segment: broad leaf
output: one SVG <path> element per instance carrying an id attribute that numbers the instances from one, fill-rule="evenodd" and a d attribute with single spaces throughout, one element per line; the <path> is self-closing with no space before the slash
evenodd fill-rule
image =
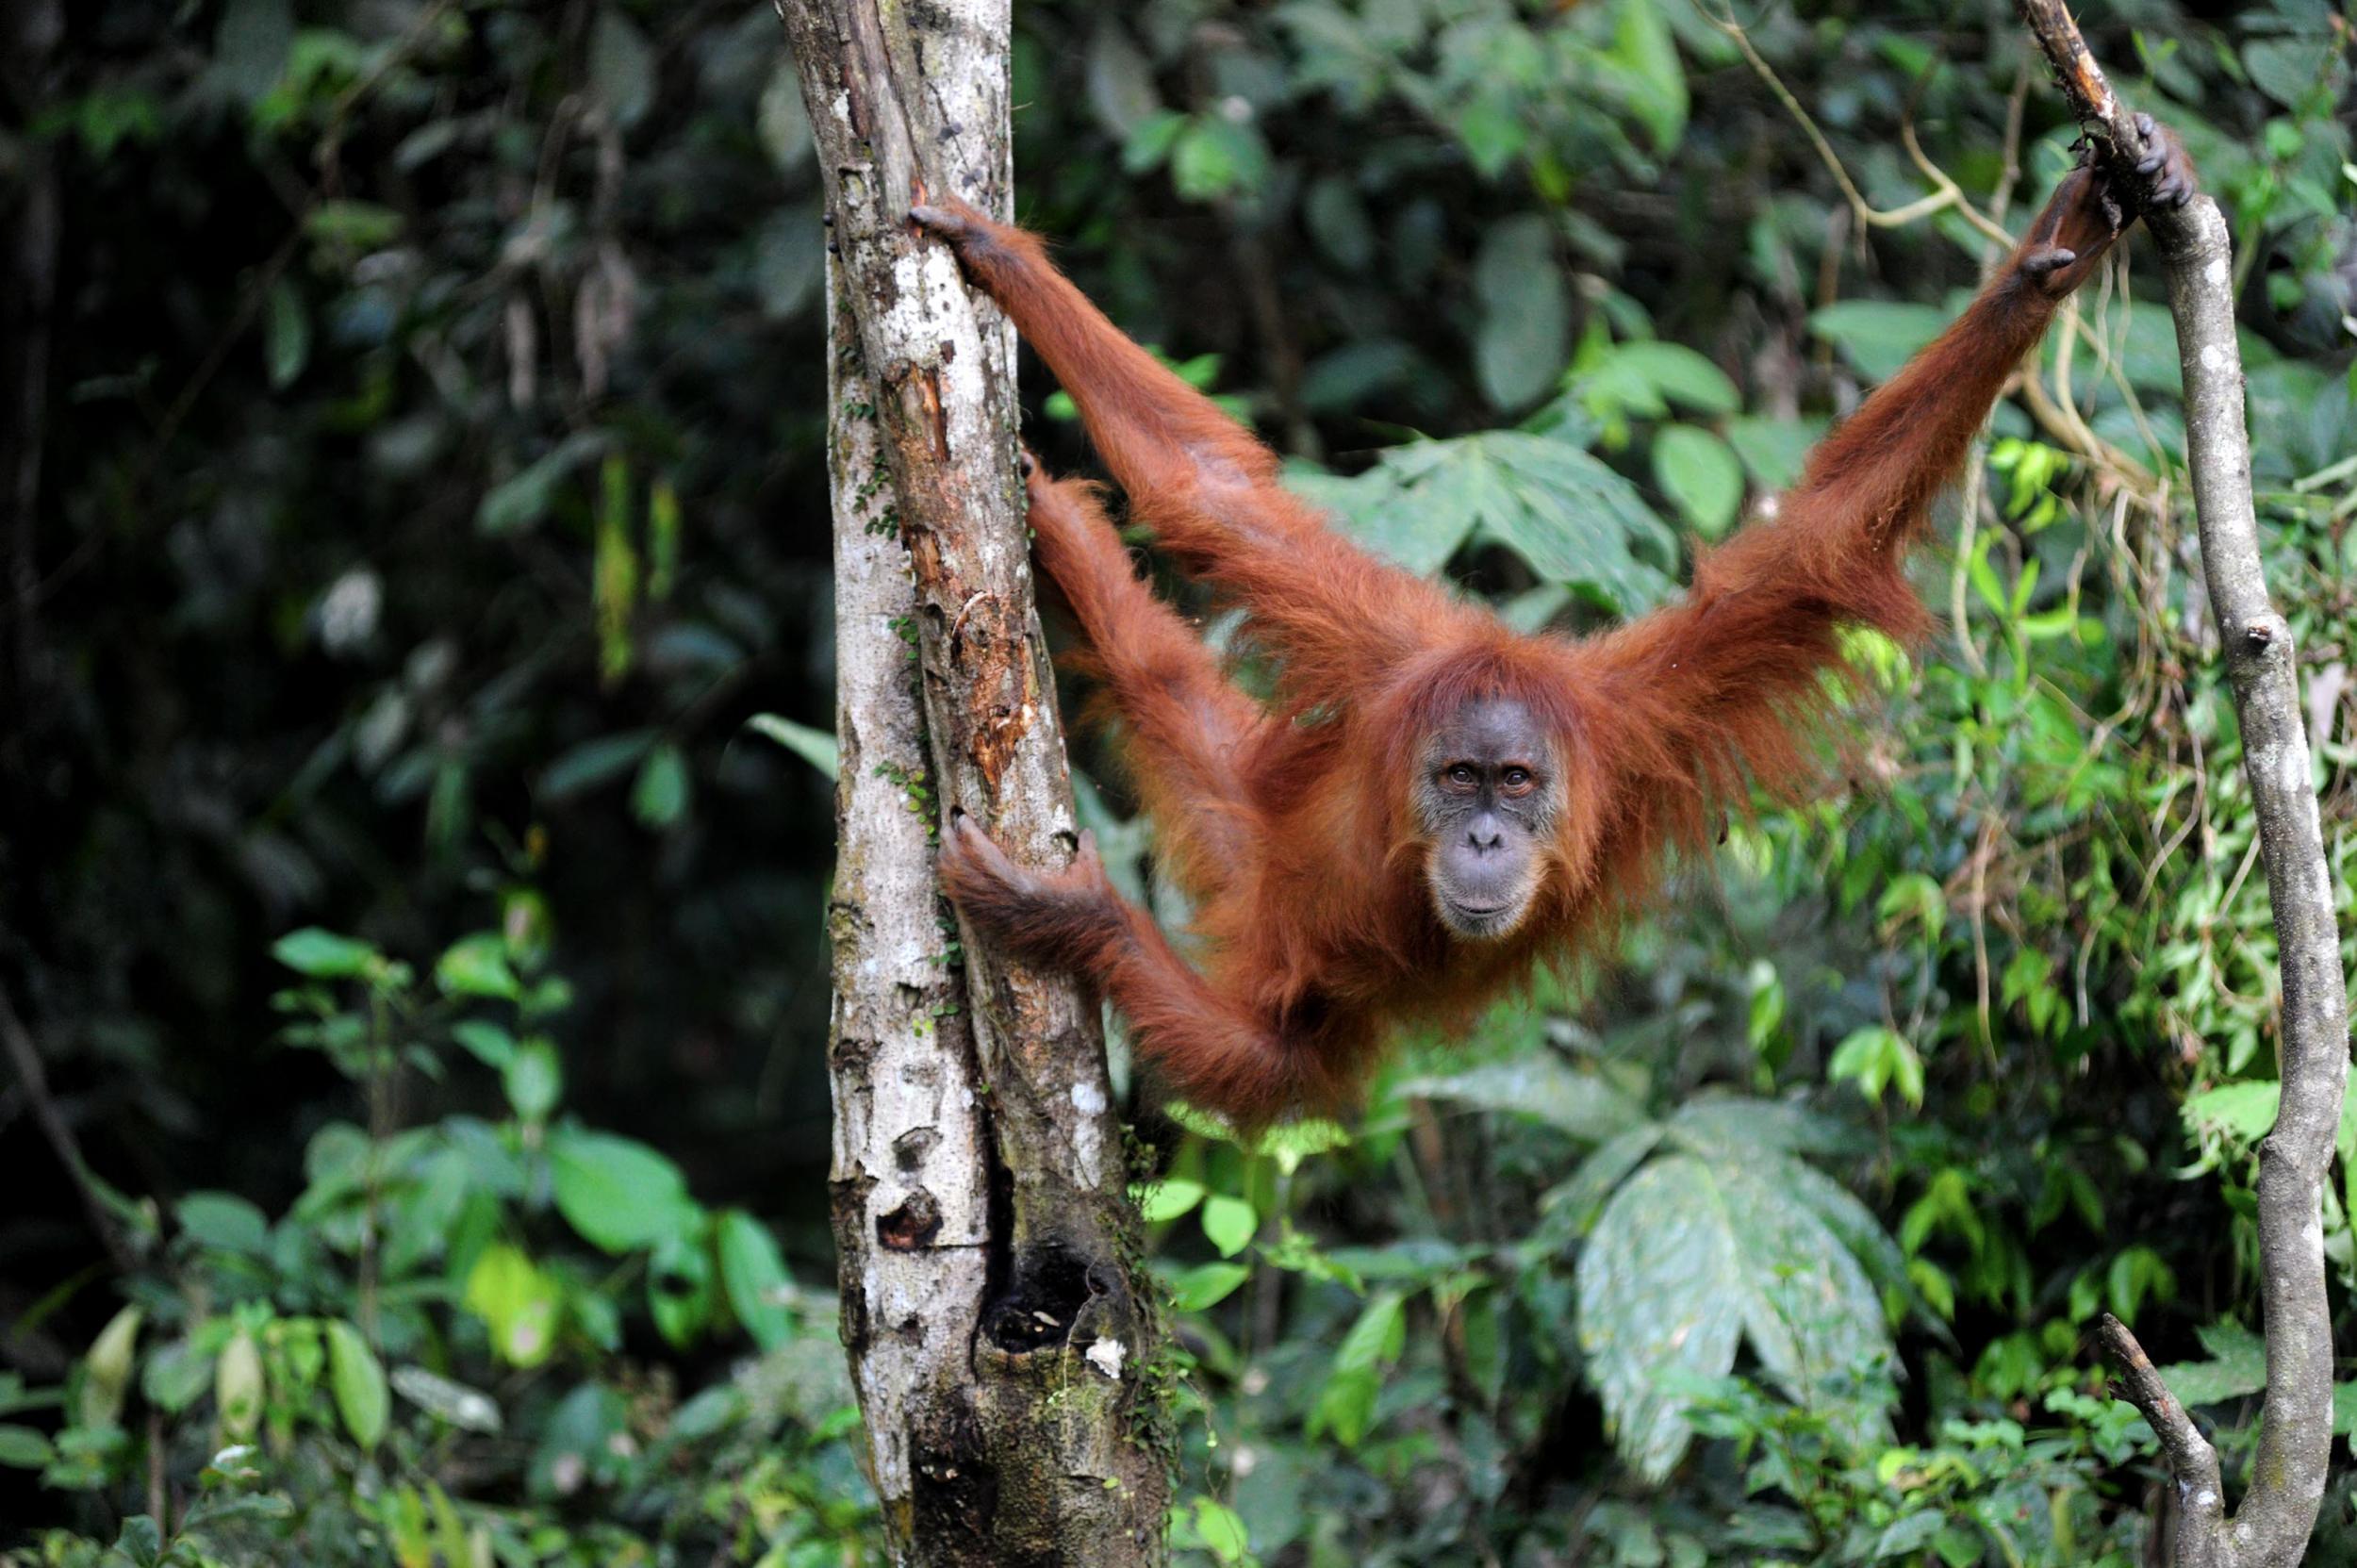
<path id="1" fill-rule="evenodd" d="M 1592 454 L 1571 441 L 1525 432 L 1505 431 L 1393 448 L 1370 471 L 1348 481 L 1294 472 L 1288 480 L 1309 499 L 1335 512 L 1341 527 L 1361 544 L 1421 576 L 1437 572 L 1475 529 L 1519 553 L 1542 579 L 1581 586 L 1622 614 L 1635 614 L 1661 601 L 1673 586 L 1665 572 L 1637 555 L 1638 547 L 1666 562 L 1674 553 L 1674 536 L 1627 481 Z"/>
<path id="2" fill-rule="evenodd" d="M 1580 1342 L 1619 1447 L 1628 1462 L 1652 1480 L 1664 1477 L 1687 1446 L 1690 1384 L 1727 1374 L 1741 1333 L 1749 1292 L 1727 1213 L 1711 1169 L 1697 1158 L 1676 1155 L 1652 1162 L 1625 1183 L 1606 1208 L 1580 1256 L 1576 1275 Z"/>
<path id="3" fill-rule="evenodd" d="M 372 1449 L 384 1436 L 388 1413 L 389 1396 L 386 1375 L 373 1351 L 354 1327 L 338 1318 L 325 1323 L 331 1386 L 338 1410 L 355 1443 L 363 1449 Z"/>
<path id="4" fill-rule="evenodd" d="M 1717 436 L 1694 425 L 1673 424 L 1660 428 L 1654 437 L 1651 456 L 1656 483 L 1697 531 L 1710 539 L 1725 533 L 1738 515 L 1744 492 L 1743 469 L 1735 453 Z"/>
<path id="5" fill-rule="evenodd" d="M 700 1217 L 679 1168 L 656 1150 L 635 1141 L 611 1135 L 562 1129 L 551 1138 L 551 1167 L 556 1206 L 578 1233 L 609 1254 L 630 1251 L 695 1227 Z"/>
<path id="6" fill-rule="evenodd" d="M 1481 1065 L 1452 1076 L 1407 1081 L 1398 1086 L 1397 1093 L 1535 1117 L 1583 1140 L 1600 1143 L 1646 1123 L 1643 1108 L 1600 1076 L 1578 1069 L 1553 1053 L 1537 1053 L 1515 1060 Z"/>
<path id="7" fill-rule="evenodd" d="M 721 1280 L 730 1309 L 762 1350 L 773 1350 L 792 1338 L 793 1326 L 783 1298 L 789 1281 L 778 1245 L 764 1225 L 743 1211 L 726 1211 L 715 1218 L 714 1232 Z"/>
<path id="8" fill-rule="evenodd" d="M 837 739 L 833 734 L 799 723 L 777 715 L 765 713 L 753 716 L 747 720 L 747 727 L 784 747 L 832 779 L 837 775 L 839 765 Z"/>
<path id="9" fill-rule="evenodd" d="M 1812 331 L 1839 349 L 1863 374 L 1874 381 L 1887 381 L 1918 352 L 1940 333 L 1949 322 L 1948 313 L 1935 305 L 1854 299 L 1830 305 L 1814 311 L 1808 320 Z"/>
<path id="10" fill-rule="evenodd" d="M 361 974 L 377 955 L 375 949 L 368 944 L 315 927 L 306 927 L 283 936 L 272 946 L 272 954 L 282 965 L 313 978 L 344 978 Z"/>
<path id="11" fill-rule="evenodd" d="M 2190 1407 L 2214 1404 L 2260 1393 L 2266 1386 L 2265 1342 L 2257 1335 L 2232 1321 L 2222 1321 L 2199 1329 L 2204 1348 L 2211 1353 L 2208 1361 L 2177 1363 L 2157 1369 L 2167 1386 L 2183 1405 Z"/>

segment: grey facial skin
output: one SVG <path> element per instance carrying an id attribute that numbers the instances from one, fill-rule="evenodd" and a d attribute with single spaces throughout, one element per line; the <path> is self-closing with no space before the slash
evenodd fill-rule
<path id="1" fill-rule="evenodd" d="M 1562 784 L 1545 734 L 1524 705 L 1504 698 L 1470 703 L 1426 740 L 1413 801 L 1429 850 L 1426 869 L 1438 915 L 1453 934 L 1467 940 L 1492 940 L 1512 933 L 1527 914 L 1543 868 L 1542 847 L 1551 834 Z"/>

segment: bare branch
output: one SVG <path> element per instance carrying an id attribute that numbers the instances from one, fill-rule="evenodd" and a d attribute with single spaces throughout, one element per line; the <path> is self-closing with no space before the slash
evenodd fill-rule
<path id="1" fill-rule="evenodd" d="M 2279 1118 L 2263 1147 L 2257 1198 L 2267 1374 L 2261 1437 L 2249 1492 L 2233 1518 L 2188 1511 L 2180 1519 L 2176 1562 L 2223 1568 L 2285 1568 L 2301 1560 L 2321 1503 L 2330 1458 L 2333 1362 L 2322 1242 L 2321 1196 L 2346 1087 L 2349 1046 L 2346 982 L 2289 626 L 2272 605 L 2263 572 L 2252 496 L 2228 228 L 2213 201 L 2200 195 L 2181 206 L 2141 204 L 2160 256 L 2180 345 L 2185 401 L 2189 477 L 2197 509 L 2202 567 L 2235 703 L 2275 924 L 2282 982 Z M 2082 126 L 2099 141 L 2122 190 L 2142 191 L 2136 166 L 2148 154 L 2146 125 L 2118 99 L 2060 0 L 2019 0 Z M 2175 1443 L 2167 1445 L 2183 1496 L 2199 1495 L 2203 1480 Z"/>
<path id="2" fill-rule="evenodd" d="M 137 1257 L 84 1162 L 76 1136 L 59 1110 L 50 1091 L 39 1049 L 27 1027 L 16 1012 L 5 987 L 0 987 L 0 1043 L 22 1082 L 38 1124 L 74 1182 L 93 1230 L 118 1271 L 128 1273 L 137 1266 Z"/>

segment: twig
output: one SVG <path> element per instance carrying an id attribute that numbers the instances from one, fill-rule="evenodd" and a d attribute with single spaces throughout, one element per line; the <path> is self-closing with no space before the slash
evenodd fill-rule
<path id="1" fill-rule="evenodd" d="M 2185 395 L 2188 471 L 2198 517 L 2201 565 L 2236 709 L 2274 920 L 2282 982 L 2278 1120 L 2263 1145 L 2257 1196 L 2266 1367 L 2262 1428 L 2249 1491 L 2230 1523 L 2218 1495 L 2216 1456 L 2183 1441 L 2191 1428 L 2140 1355 L 2125 1364 L 2132 1392 L 2164 1439 L 2182 1506 L 2174 1557 L 2181 1568 L 2285 1568 L 2301 1561 L 2321 1504 L 2330 1458 L 2333 1359 L 2322 1240 L 2321 1197 L 2346 1089 L 2349 1051 L 2347 999 L 2329 863 L 2325 860 L 2290 628 L 2270 602 L 2257 542 L 2228 227 L 2214 202 L 2199 196 L 2175 209 L 2146 205 L 2144 215 L 2159 250 L 2179 339 Z M 2112 91 L 2061 0 L 2018 0 L 2082 126 L 2095 139 L 2122 190 L 2145 190 L 2134 165 L 2148 154 L 2145 129 Z"/>
<path id="2" fill-rule="evenodd" d="M 1747 62 L 1798 124 L 1839 187 L 1856 221 L 1864 227 L 1894 228 L 1906 225 L 1959 204 L 1962 191 L 1943 174 L 1935 174 L 1936 190 L 1930 194 L 1894 209 L 1875 209 L 1850 177 L 1838 156 L 1806 110 L 1751 42 L 1746 29 L 1730 15 L 1716 14 L 1707 5 L 1697 5 L 1705 18 L 1736 44 Z"/>
<path id="3" fill-rule="evenodd" d="M 0 986 L 0 1046 L 4 1046 L 47 1141 L 74 1181 L 94 1230 L 117 1269 L 127 1274 L 137 1266 L 137 1259 L 83 1161 L 74 1132 L 58 1110 L 46 1081 L 45 1071 L 33 1037 L 15 1010 L 5 986 Z"/>

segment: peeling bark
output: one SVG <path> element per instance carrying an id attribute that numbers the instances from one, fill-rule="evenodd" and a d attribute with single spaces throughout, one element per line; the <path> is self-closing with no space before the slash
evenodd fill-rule
<path id="1" fill-rule="evenodd" d="M 833 1195 L 846 1337 L 896 1560 L 917 1564 L 1146 1565 L 1162 1562 L 1168 1484 L 1158 1402 L 1140 1376 L 1158 1344 L 1095 1006 L 1063 979 L 1029 972 L 968 939 L 959 959 L 935 881 L 936 814 L 960 806 L 1020 858 L 1061 867 L 1078 847 L 1060 721 L 1034 607 L 1015 437 L 1013 335 L 993 306 L 967 294 L 951 255 L 904 222 L 918 182 L 1003 213 L 1010 203 L 1007 0 L 955 0 L 902 8 L 869 0 L 779 0 L 801 80 L 829 202 L 832 476 L 840 677 L 839 860 L 831 911 L 836 999 L 830 1064 L 835 1098 Z"/>
<path id="2" fill-rule="evenodd" d="M 2320 1508 L 2330 1462 L 2333 1363 L 2320 1206 L 2345 1093 L 2349 1044 L 2346 982 L 2290 628 L 2269 601 L 2258 541 L 2227 227 L 2214 202 L 2200 195 L 2182 208 L 2145 214 L 2159 251 L 2180 346 L 2186 412 L 2188 467 L 2199 523 L 2201 564 L 2239 723 L 2277 937 L 2282 984 L 2279 1118 L 2263 1146 L 2257 1197 L 2266 1364 L 2262 1430 L 2247 1495 L 2232 1514 L 2225 1510 L 2217 1454 L 2167 1392 L 2126 1328 L 2106 1319 L 2102 1337 L 2127 1393 L 2161 1436 L 2179 1494 L 2174 1559 L 2180 1568 L 2285 1568 L 2302 1560 Z M 2147 147 L 2134 117 L 2116 97 L 2060 0 L 2019 0 L 2022 16 L 2037 37 L 2076 115 L 2127 180 Z"/>

